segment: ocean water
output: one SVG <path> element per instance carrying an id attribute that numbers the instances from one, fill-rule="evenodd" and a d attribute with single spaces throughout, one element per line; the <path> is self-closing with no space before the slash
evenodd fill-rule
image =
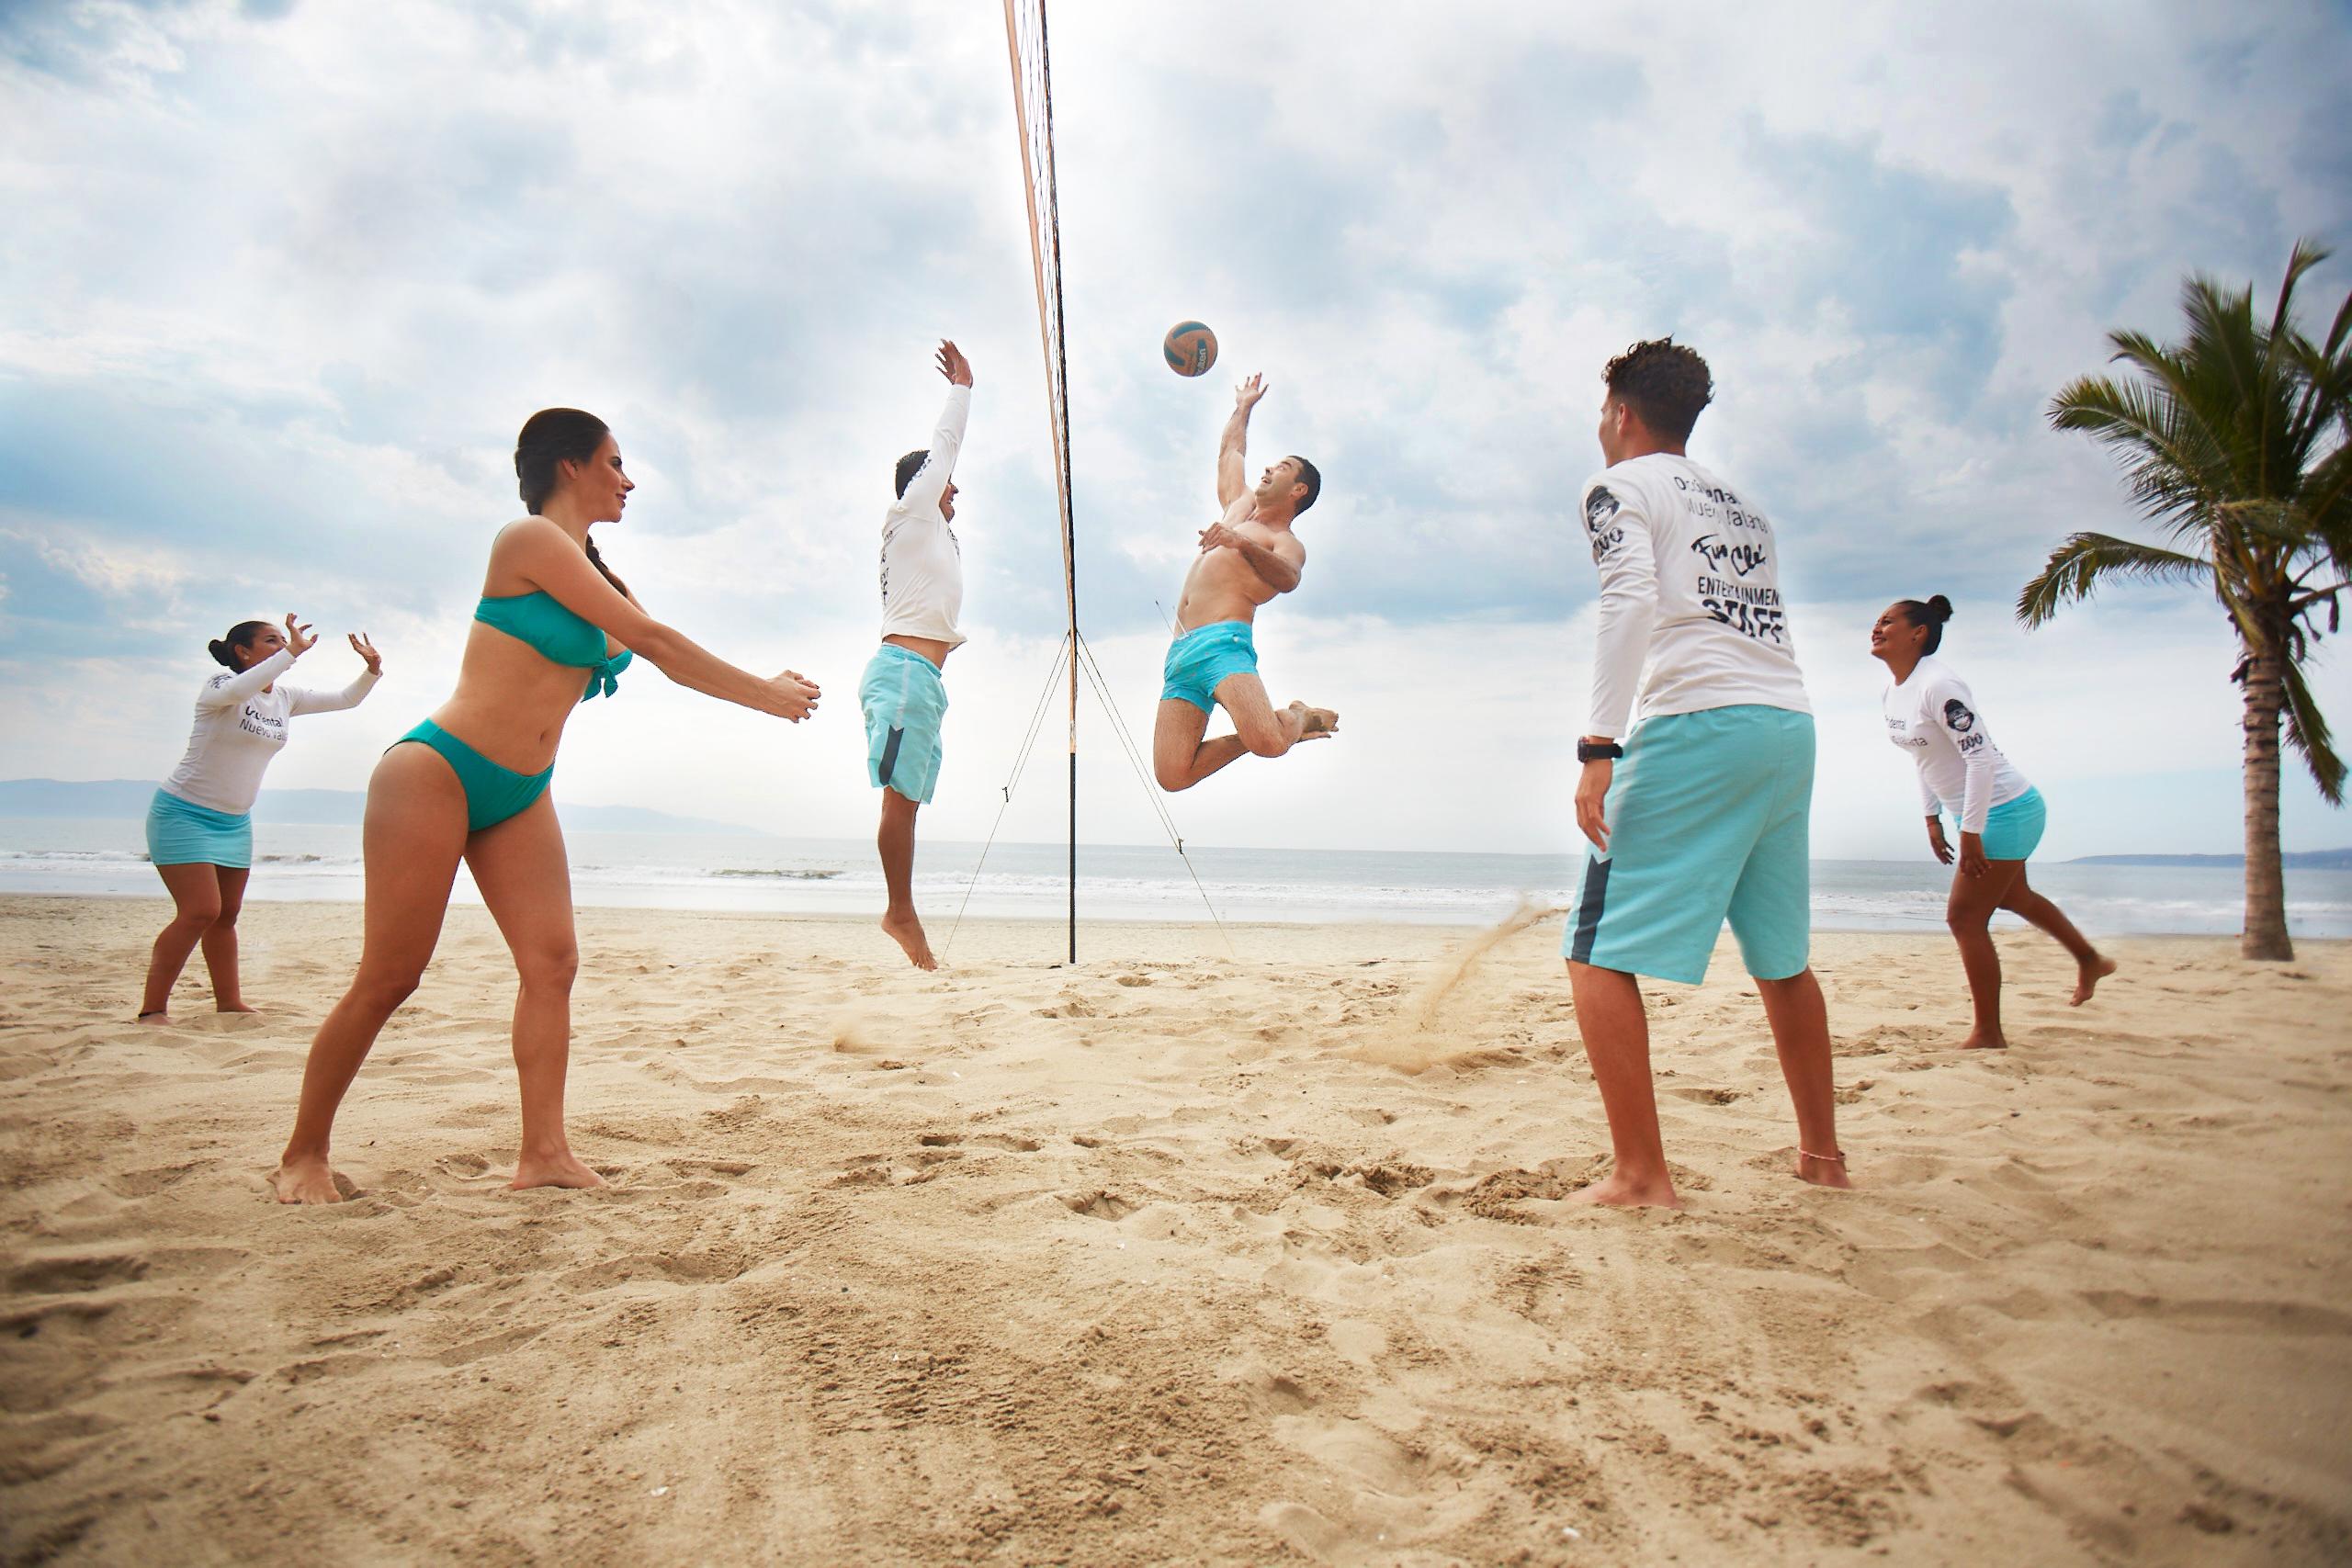
<path id="1" fill-rule="evenodd" d="M 1080 845 L 1079 910 L 1081 920 L 1205 920 L 1211 908 L 1226 921 L 1363 920 L 1475 925 L 1498 920 L 1525 898 L 1564 905 L 1579 873 L 1579 856 L 1229 849 Z M 580 905 L 857 915 L 878 914 L 885 892 L 871 842 L 746 835 L 569 833 L 575 897 Z M 2235 933 L 2243 914 L 2239 873 L 2230 868 L 2172 868 L 2035 863 L 2031 879 L 2091 934 Z M 0 891 L 153 897 L 162 894 L 137 822 L 0 818 Z M 941 840 L 919 845 L 915 892 L 927 923 L 940 927 L 963 907 L 971 916 L 1057 918 L 1067 909 L 1067 851 L 1061 846 L 998 843 L 975 875 L 980 845 Z M 1950 870 L 1924 858 L 1917 862 L 1815 862 L 1814 923 L 1817 930 L 1939 931 Z M 249 898 L 357 901 L 364 888 L 357 828 L 259 824 Z M 2352 937 L 2352 871 L 2288 872 L 2290 930 L 2306 937 Z M 479 901 L 462 870 L 455 897 Z"/>

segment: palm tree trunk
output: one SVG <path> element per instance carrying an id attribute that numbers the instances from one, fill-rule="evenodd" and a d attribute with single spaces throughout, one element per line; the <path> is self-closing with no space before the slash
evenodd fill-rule
<path id="1" fill-rule="evenodd" d="M 2245 908 L 2240 952 L 2245 958 L 2258 960 L 2290 960 L 2294 953 L 2286 925 L 2279 822 L 2280 760 L 2279 731 L 2283 695 L 2279 658 L 2272 652 L 2250 656 L 2245 684 L 2244 753 L 2245 838 L 2244 872 Z"/>

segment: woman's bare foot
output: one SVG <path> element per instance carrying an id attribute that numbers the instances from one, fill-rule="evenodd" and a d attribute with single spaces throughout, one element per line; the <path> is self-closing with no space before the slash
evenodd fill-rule
<path id="1" fill-rule="evenodd" d="M 1799 1179 L 1809 1183 L 1833 1189 L 1851 1190 L 1852 1184 L 1847 1174 L 1843 1156 L 1826 1158 L 1799 1150 L 1794 1171 Z"/>
<path id="2" fill-rule="evenodd" d="M 216 1004 L 216 1011 L 221 1013 L 235 1014 L 258 1015 L 262 1010 L 241 1002 L 232 1004 Z"/>
<path id="3" fill-rule="evenodd" d="M 1973 1031 L 1956 1048 L 1963 1050 L 1992 1049 L 1996 1050 L 2007 1048 L 2007 1043 L 2005 1036 L 1998 1034 L 1987 1036 L 1977 1031 Z"/>
<path id="4" fill-rule="evenodd" d="M 924 971 L 934 971 L 938 964 L 928 945 L 926 934 L 917 915 L 910 908 L 903 913 L 887 912 L 879 920 L 880 928 L 899 945 L 914 966 Z"/>
<path id="5" fill-rule="evenodd" d="M 1678 1210 L 1683 1207 L 1668 1175 L 1662 1173 L 1651 1181 L 1630 1180 L 1623 1173 L 1612 1170 L 1610 1175 L 1570 1194 L 1568 1202 L 1623 1208 L 1652 1206 Z"/>
<path id="6" fill-rule="evenodd" d="M 155 1026 L 167 1025 L 170 1021 L 168 1012 L 163 1010 L 158 1010 L 140 1013 L 134 1021 L 140 1025 Z"/>
<path id="7" fill-rule="evenodd" d="M 326 1159 L 300 1159 L 288 1157 L 268 1179 L 277 1201 L 283 1204 L 328 1204 L 342 1201 L 343 1194 Z"/>
<path id="8" fill-rule="evenodd" d="M 2080 1007 L 2091 999 L 2099 980 L 2116 972 L 2118 964 L 2115 960 L 2100 955 L 2078 967 L 2078 982 L 2070 1003 L 2073 1007 Z"/>
<path id="9" fill-rule="evenodd" d="M 549 1186 L 571 1189 L 589 1189 L 605 1185 L 603 1179 L 571 1154 L 568 1149 L 549 1156 L 519 1158 L 516 1175 L 509 1186 L 515 1190 Z"/>

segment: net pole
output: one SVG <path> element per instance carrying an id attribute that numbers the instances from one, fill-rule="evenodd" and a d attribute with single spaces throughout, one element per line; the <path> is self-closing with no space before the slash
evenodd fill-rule
<path id="1" fill-rule="evenodd" d="M 1053 152 L 1049 56 L 1045 0 L 1035 0 L 1037 28 L 1038 134 L 1033 138 L 1028 84 L 1024 75 L 1018 0 L 1003 0 L 1017 127 L 1020 133 L 1037 308 L 1048 386 L 1048 418 L 1055 462 L 1064 561 L 1069 637 L 1075 649 L 1078 633 L 1066 377 L 1056 161 Z M 1069 908 L 1067 950 L 1069 964 L 1077 964 L 1077 735 L 1079 677 L 1074 656 L 1068 694 L 1069 806 L 1068 852 Z M 1044 181 L 1042 211 L 1039 175 Z"/>
<path id="2" fill-rule="evenodd" d="M 1072 652 L 1068 697 L 1069 771 L 1069 883 L 1068 961 L 1074 967 L 1077 963 L 1076 929 L 1077 924 L 1078 724 L 1080 695 L 1078 601 L 1075 581 L 1074 526 L 1068 425 L 1067 338 L 1058 221 L 1057 160 L 1053 151 L 1050 53 L 1046 0 L 1037 0 L 1048 208 L 1054 300 L 1056 382 L 1061 396 L 1056 422 L 1061 432 L 1060 502 L 1069 632 Z"/>

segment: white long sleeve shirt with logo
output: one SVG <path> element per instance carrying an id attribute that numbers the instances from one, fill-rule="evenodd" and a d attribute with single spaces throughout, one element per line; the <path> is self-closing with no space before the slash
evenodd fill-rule
<path id="1" fill-rule="evenodd" d="M 1601 585 L 1590 712 L 1584 734 L 1623 738 L 1638 718 L 1748 704 L 1810 713 L 1778 581 L 1777 545 L 1769 521 L 1706 469 L 1680 456 L 1658 452 L 1615 464 L 1588 480 L 1582 490 L 1582 517 Z"/>
<path id="2" fill-rule="evenodd" d="M 294 655 L 283 650 L 241 672 L 220 671 L 208 681 L 197 698 L 194 723 L 187 752 L 161 785 L 166 792 L 188 802 L 233 816 L 250 812 L 267 766 L 286 743 L 288 720 L 296 716 L 349 709 L 362 701 L 377 683 L 379 675 L 366 670 L 341 692 L 319 692 L 275 684 L 294 664 Z"/>
<path id="3" fill-rule="evenodd" d="M 1962 832 L 1982 833 L 1988 810 L 2023 795 L 2031 786 L 1993 741 L 1967 685 L 1934 657 L 1921 658 L 1905 681 L 1887 686 L 1883 702 L 1889 740 L 1908 753 L 1917 763 L 1924 816 L 1936 817 L 1948 810 L 1959 819 Z"/>
<path id="4" fill-rule="evenodd" d="M 953 648 L 967 639 L 956 629 L 964 587 L 960 547 L 940 505 L 963 440 L 970 405 L 970 388 L 952 385 L 923 464 L 887 513 L 882 535 L 880 570 L 883 614 L 882 637 L 900 635 L 941 641 Z"/>

